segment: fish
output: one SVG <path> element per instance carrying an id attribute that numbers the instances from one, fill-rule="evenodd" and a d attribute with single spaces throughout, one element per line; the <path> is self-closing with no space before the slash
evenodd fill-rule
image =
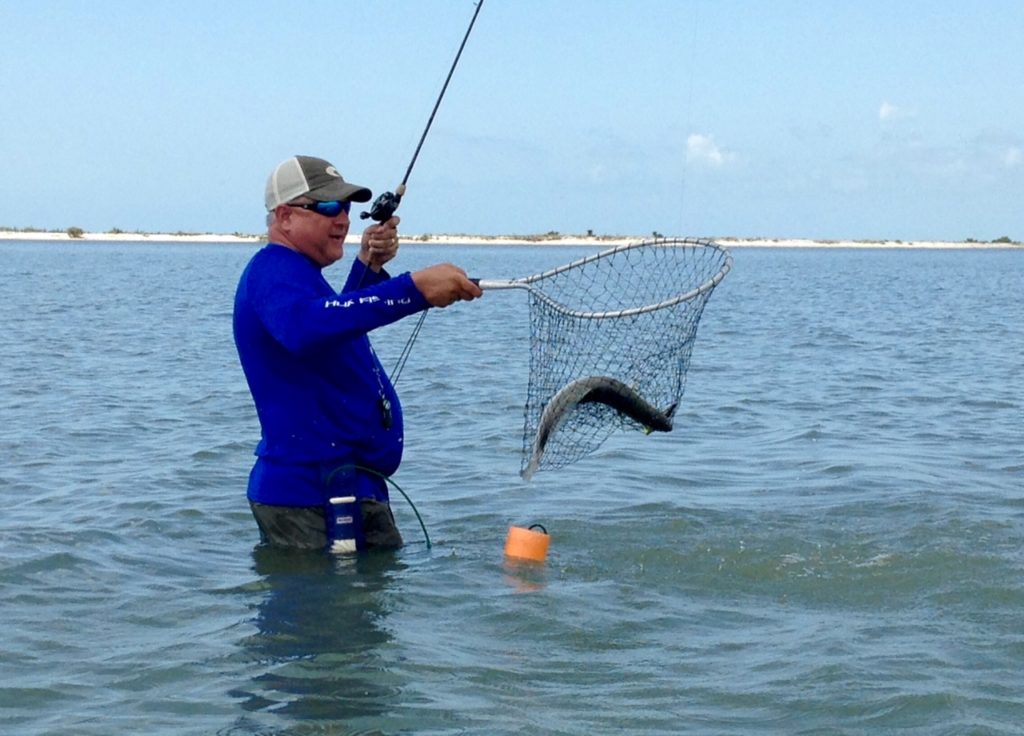
<path id="1" fill-rule="evenodd" d="M 573 381 L 561 389 L 548 401 L 541 415 L 531 457 L 520 475 L 528 481 L 538 469 L 547 444 L 551 436 L 563 423 L 577 405 L 589 403 L 602 403 L 644 426 L 647 433 L 654 431 L 669 432 L 673 429 L 672 417 L 678 404 L 673 404 L 664 411 L 647 402 L 637 391 L 621 381 L 607 376 L 590 376 Z"/>

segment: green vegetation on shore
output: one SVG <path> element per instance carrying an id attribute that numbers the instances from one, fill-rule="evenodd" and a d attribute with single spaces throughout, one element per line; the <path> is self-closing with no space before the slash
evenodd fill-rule
<path id="1" fill-rule="evenodd" d="M 536 243 L 551 242 L 566 239 L 592 239 L 598 241 L 612 241 L 629 239 L 636 236 L 618 235 L 596 235 L 591 229 L 584 234 L 570 234 L 557 231 L 549 231 L 545 233 L 531 234 L 521 234 L 477 235 L 465 233 L 443 233 L 439 234 L 425 233 L 412 237 L 415 242 L 429 242 L 435 238 L 450 239 L 455 240 L 461 238 L 472 239 L 483 239 L 506 240 Z"/>
<path id="2" fill-rule="evenodd" d="M 87 234 L 94 235 L 102 234 L 119 236 L 126 235 L 138 236 L 142 238 L 163 235 L 171 235 L 181 237 L 201 237 L 208 236 L 219 237 L 225 235 L 221 233 L 205 233 L 179 230 L 174 232 L 154 232 L 142 230 L 123 230 L 115 226 L 104 233 L 91 233 L 78 226 L 69 226 L 62 232 L 70 238 L 75 239 L 83 239 Z M 44 234 L 53 235 L 61 234 L 61 231 L 34 227 L 16 227 L 0 226 L 0 233 Z M 233 237 L 247 239 L 258 239 L 265 236 L 261 234 L 236 232 L 229 234 Z"/>

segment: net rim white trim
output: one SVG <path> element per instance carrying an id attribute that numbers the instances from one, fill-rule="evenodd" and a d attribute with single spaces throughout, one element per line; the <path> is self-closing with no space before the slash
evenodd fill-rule
<path id="1" fill-rule="evenodd" d="M 563 315 L 581 319 L 603 319 L 639 315 L 663 309 L 692 299 L 715 288 L 731 270 L 732 258 L 730 252 L 714 241 L 696 238 L 664 238 L 620 245 L 557 267 L 541 273 L 518 279 L 508 280 L 479 280 L 479 286 L 483 289 L 525 289 Z M 698 246 L 711 248 L 721 253 L 725 257 L 718 272 L 694 289 L 654 304 L 612 311 L 586 312 L 567 308 L 534 286 L 534 283 L 574 268 L 626 251 L 649 246 L 661 247 Z"/>

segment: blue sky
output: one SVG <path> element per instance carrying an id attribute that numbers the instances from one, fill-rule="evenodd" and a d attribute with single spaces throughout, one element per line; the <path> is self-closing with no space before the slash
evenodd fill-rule
<path id="1" fill-rule="evenodd" d="M 414 171 L 400 212 L 405 233 L 579 233 L 878 239 L 1024 238 L 1024 1 L 856 0 L 820 3 L 786 0 L 487 0 Z M 0 226 L 210 232 L 260 232 L 263 227 L 262 190 L 274 164 L 296 152 L 332 159 L 347 178 L 379 192 L 398 184 L 474 9 L 471 0 L 391 0 L 387 2 L 152 2 L 0 0 Z"/>

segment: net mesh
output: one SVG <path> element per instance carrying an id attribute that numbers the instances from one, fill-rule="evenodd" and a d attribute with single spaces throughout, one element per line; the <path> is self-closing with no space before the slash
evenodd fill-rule
<path id="1" fill-rule="evenodd" d="M 710 241 L 688 239 L 653 241 L 609 250 L 525 280 L 528 284 L 531 328 L 530 373 L 524 425 L 522 467 L 524 476 L 534 450 L 544 408 L 559 390 L 578 379 L 602 375 L 624 382 L 649 403 L 670 414 L 681 400 L 697 329 L 707 298 L 732 265 L 728 252 Z M 577 403 L 546 438 L 537 470 L 561 468 L 593 452 L 617 429 L 645 429 L 637 422 L 604 403 Z"/>

